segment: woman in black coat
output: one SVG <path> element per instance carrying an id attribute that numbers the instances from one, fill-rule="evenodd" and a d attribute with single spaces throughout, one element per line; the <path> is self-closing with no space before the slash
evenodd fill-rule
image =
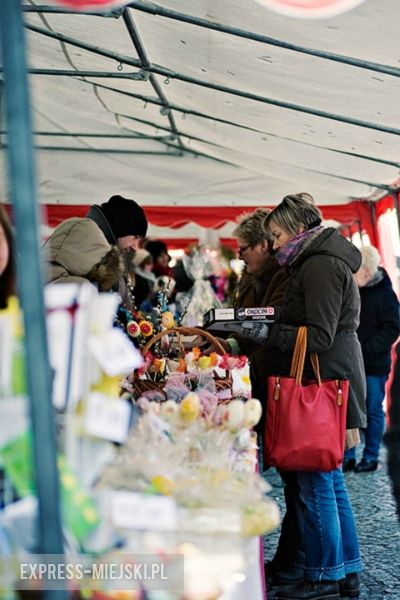
<path id="1" fill-rule="evenodd" d="M 356 332 L 359 321 L 360 298 L 353 276 L 360 266 L 361 258 L 359 251 L 333 228 L 324 228 L 321 224 L 321 213 L 316 206 L 298 196 L 287 196 L 266 218 L 265 227 L 272 239 L 278 263 L 288 269 L 289 275 L 279 321 L 271 326 L 268 343 L 276 352 L 280 365 L 276 375 L 288 376 L 294 347 L 299 326 L 307 326 L 308 334 L 307 351 L 318 353 L 321 377 L 325 379 L 350 379 L 350 387 L 347 420 L 347 428 L 365 427 L 365 385 L 361 350 Z M 304 582 L 278 590 L 276 598 L 288 600 L 339 600 L 340 594 L 355 597 L 359 594 L 359 573 L 362 569 L 354 520 L 341 468 L 328 472 L 294 472 L 304 513 Z M 314 378 L 309 364 L 304 376 Z"/>

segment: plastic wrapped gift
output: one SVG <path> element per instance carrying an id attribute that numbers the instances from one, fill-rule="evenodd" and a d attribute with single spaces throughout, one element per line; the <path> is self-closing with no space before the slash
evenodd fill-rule
<path id="1" fill-rule="evenodd" d="M 160 494 L 173 497 L 179 508 L 190 512 L 190 518 L 183 519 L 184 525 L 196 528 L 196 524 L 208 518 L 210 532 L 229 531 L 238 535 L 261 535 L 276 526 L 279 518 L 275 505 L 264 497 L 270 486 L 254 471 L 255 456 L 254 441 L 248 430 L 217 426 L 210 421 L 197 418 L 195 414 L 199 409 L 199 403 L 189 398 L 187 412 L 171 411 L 170 418 L 164 418 L 155 412 L 161 406 L 150 401 L 146 411 L 138 421 L 130 439 L 120 451 L 115 462 L 105 470 L 99 483 L 99 488 L 130 491 L 148 494 Z M 243 462 L 247 462 L 247 468 L 243 468 Z"/>
<path id="2" fill-rule="evenodd" d="M 214 291 L 208 278 L 213 272 L 213 267 L 207 252 L 204 248 L 194 249 L 190 255 L 184 255 L 182 259 L 184 268 L 187 275 L 194 282 L 192 288 L 187 292 L 181 292 L 177 294 L 176 299 L 177 308 L 180 315 L 180 324 L 188 326 L 198 326 L 203 324 L 203 316 L 209 309 L 220 307 L 221 303 Z"/>

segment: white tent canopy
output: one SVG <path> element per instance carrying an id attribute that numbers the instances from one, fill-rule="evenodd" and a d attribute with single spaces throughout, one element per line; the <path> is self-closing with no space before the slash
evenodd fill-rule
<path id="1" fill-rule="evenodd" d="M 288 193 L 309 191 L 320 205 L 345 204 L 353 199 L 376 199 L 397 185 L 400 148 L 399 106 L 400 94 L 400 74 L 397 35 L 400 6 L 398 0 L 367 0 L 348 13 L 329 19 L 306 21 L 277 15 L 252 0 L 163 0 L 155 4 L 139 0 L 126 7 L 100 15 L 68 12 L 54 2 L 25 0 L 35 137 L 37 149 L 39 198 L 43 204 L 90 204 L 102 202 L 116 192 L 136 199 L 144 206 L 210 207 L 272 205 Z"/>

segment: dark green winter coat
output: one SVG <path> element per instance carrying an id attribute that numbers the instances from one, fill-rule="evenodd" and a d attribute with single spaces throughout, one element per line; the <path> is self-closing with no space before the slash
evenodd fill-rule
<path id="1" fill-rule="evenodd" d="M 280 306 L 283 299 L 287 276 L 286 270 L 281 268 L 273 257 L 269 255 L 263 268 L 255 275 L 244 272 L 238 285 L 235 297 L 234 306 L 247 308 L 252 307 Z M 275 366 L 273 362 L 275 353 L 268 347 L 260 345 L 240 336 L 230 336 L 238 340 L 241 351 L 249 357 L 252 388 L 252 394 L 264 404 L 266 400 L 267 374 L 274 374 Z"/>
<path id="2" fill-rule="evenodd" d="M 359 268 L 361 263 L 361 255 L 357 248 L 332 228 L 326 228 L 307 241 L 289 267 L 290 274 L 283 302 L 280 322 L 271 327 L 268 343 L 278 353 L 280 365 L 278 375 L 289 375 L 292 356 L 299 325 L 306 325 L 308 329 L 308 339 L 307 352 L 317 352 L 319 358 L 321 377 L 325 379 L 350 379 L 349 399 L 347 415 L 347 428 L 366 427 L 365 406 L 365 374 L 360 344 L 356 333 L 359 323 L 360 297 L 353 275 Z M 308 377 L 313 377 L 309 362 L 304 373 Z"/>

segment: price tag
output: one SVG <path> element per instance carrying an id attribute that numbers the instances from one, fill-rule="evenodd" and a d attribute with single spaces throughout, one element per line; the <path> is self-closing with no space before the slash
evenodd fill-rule
<path id="1" fill-rule="evenodd" d="M 126 442 L 129 430 L 130 414 L 131 409 L 129 405 L 125 400 L 116 398 L 111 398 L 98 393 L 93 393 L 89 396 L 85 418 L 85 427 L 86 433 L 93 436 L 120 443 Z"/>
<path id="2" fill-rule="evenodd" d="M 124 528 L 145 529 L 154 529 L 166 531 L 176 529 L 177 523 L 177 514 L 176 503 L 172 498 L 164 496 L 151 496 L 128 492 L 114 492 L 112 498 L 111 511 L 111 515 L 113 523 L 116 527 Z"/>
<path id="3" fill-rule="evenodd" d="M 91 336 L 89 339 L 89 349 L 107 375 L 112 376 L 128 372 L 139 367 L 144 363 L 140 353 L 120 329 L 113 328 L 98 336 Z"/>

